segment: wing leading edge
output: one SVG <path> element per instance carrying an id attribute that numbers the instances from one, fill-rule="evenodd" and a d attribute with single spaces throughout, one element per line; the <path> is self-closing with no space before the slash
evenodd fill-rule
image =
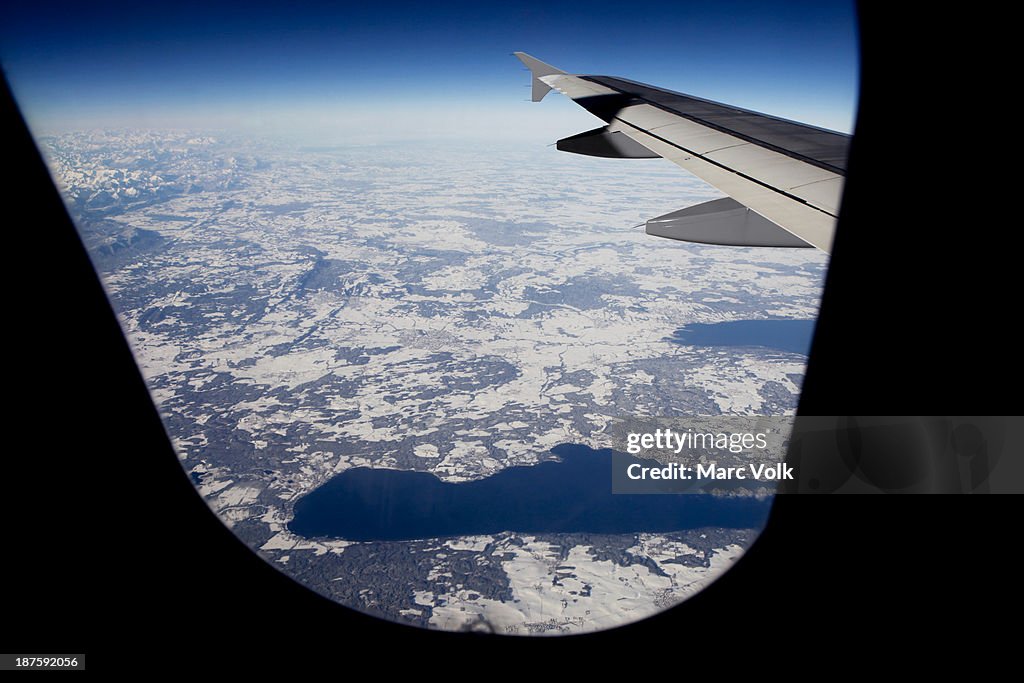
<path id="1" fill-rule="evenodd" d="M 671 213 L 648 221 L 647 234 L 695 242 L 752 246 L 813 246 L 830 253 L 844 183 L 850 136 L 836 132 L 618 78 L 568 74 L 522 52 L 513 53 L 532 71 L 532 101 L 539 101 L 554 88 L 605 122 L 606 126 L 558 141 L 558 149 L 588 155 L 619 158 L 664 157 L 729 195 L 735 201 L 717 201 Z"/>

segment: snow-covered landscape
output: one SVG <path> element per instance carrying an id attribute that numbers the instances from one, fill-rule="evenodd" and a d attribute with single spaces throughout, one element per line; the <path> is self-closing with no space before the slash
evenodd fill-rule
<path id="1" fill-rule="evenodd" d="M 540 534 L 511 529 L 497 535 L 387 542 L 298 537 L 287 529 L 296 501 L 340 473 L 357 466 L 429 472 L 445 482 L 474 481 L 513 466 L 549 461 L 559 443 L 608 448 L 610 422 L 627 416 L 792 414 L 806 363 L 801 353 L 756 346 L 693 346 L 672 338 L 685 325 L 764 319 L 814 320 L 828 257 L 814 249 L 748 249 L 685 244 L 646 236 L 638 225 L 652 217 L 719 196 L 715 190 L 663 160 L 619 161 L 562 155 L 553 149 L 435 143 L 313 148 L 214 133 L 126 131 L 68 134 L 40 140 L 116 310 L 182 462 L 204 499 L 244 542 L 286 574 L 344 605 L 401 622 L 442 629 L 477 628 L 512 634 L 569 633 L 607 628 L 648 616 L 697 592 L 743 554 L 760 529 L 711 528 L 662 534 Z"/>

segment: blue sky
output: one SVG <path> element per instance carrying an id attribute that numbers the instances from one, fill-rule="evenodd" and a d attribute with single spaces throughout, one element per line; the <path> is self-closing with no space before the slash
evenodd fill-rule
<path id="1" fill-rule="evenodd" d="M 528 75 L 509 53 L 521 49 L 570 72 L 619 76 L 839 130 L 850 130 L 855 112 L 858 77 L 856 31 L 853 2 L 680 2 L 640 4 L 618 2 L 489 4 L 484 2 L 323 4 L 197 3 L 186 0 L 174 4 L 146 3 L 9 3 L 0 22 L 0 58 L 16 95 L 36 132 L 105 126 L 333 128 L 355 134 L 386 127 L 397 135 L 541 131 L 590 124 L 588 115 L 553 93 L 542 105 L 528 105 Z"/>

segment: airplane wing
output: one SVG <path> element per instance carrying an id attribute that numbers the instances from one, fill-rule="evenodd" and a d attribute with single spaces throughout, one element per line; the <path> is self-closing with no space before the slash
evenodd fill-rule
<path id="1" fill-rule="evenodd" d="M 758 246 L 816 247 L 830 253 L 845 177 L 849 135 L 775 117 L 623 79 L 603 76 L 568 74 L 521 52 L 514 53 L 532 72 L 532 100 L 539 101 L 554 88 L 608 124 L 558 141 L 558 150 L 610 158 L 666 158 L 730 196 L 687 208 L 647 221 L 647 234 L 700 243 Z"/>

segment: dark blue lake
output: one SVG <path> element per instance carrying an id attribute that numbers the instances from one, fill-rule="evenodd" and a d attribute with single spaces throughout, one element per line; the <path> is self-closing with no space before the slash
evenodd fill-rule
<path id="1" fill-rule="evenodd" d="M 675 331 L 670 339 L 675 342 L 687 345 L 709 347 L 717 346 L 762 347 L 807 355 L 809 351 L 816 320 L 744 320 L 705 324 L 690 324 Z"/>
<path id="2" fill-rule="evenodd" d="M 464 483 L 445 483 L 430 473 L 356 467 L 341 473 L 297 501 L 289 530 L 305 538 L 331 537 L 357 541 L 390 541 L 517 531 L 525 533 L 611 533 L 664 532 L 706 527 L 763 528 L 772 501 L 745 497 L 718 497 L 705 494 L 665 494 L 641 495 L 611 494 L 612 451 L 567 444 L 551 449 L 561 460 L 508 468 L 488 478 Z"/>

